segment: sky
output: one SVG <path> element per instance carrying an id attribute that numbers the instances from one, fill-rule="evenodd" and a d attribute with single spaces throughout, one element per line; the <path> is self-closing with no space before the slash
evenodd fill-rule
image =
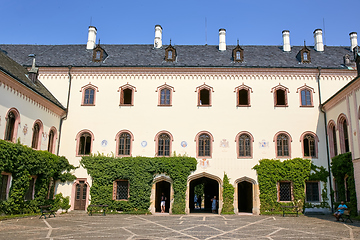
<path id="1" fill-rule="evenodd" d="M 49 45 L 66 44 L 87 44 L 88 26 L 92 25 L 97 28 L 97 43 L 100 37 L 101 44 L 153 44 L 154 38 L 154 26 L 159 23 L 163 29 L 163 44 L 168 45 L 171 39 L 173 45 L 217 45 L 219 40 L 218 33 L 220 28 L 226 28 L 226 44 L 231 45 L 236 45 L 237 39 L 241 45 L 282 45 L 282 30 L 290 30 L 290 45 L 303 45 L 305 40 L 307 46 L 314 46 L 313 31 L 319 28 L 323 29 L 324 43 L 330 46 L 350 46 L 349 32 L 358 32 L 360 38 L 360 0 L 251 0 L 183 0 L 179 1 L 171 0 L 166 1 L 134 0 L 127 1 L 119 0 L 84 1 L 80 0 L 2 0 L 0 44 L 45 44 Z"/>

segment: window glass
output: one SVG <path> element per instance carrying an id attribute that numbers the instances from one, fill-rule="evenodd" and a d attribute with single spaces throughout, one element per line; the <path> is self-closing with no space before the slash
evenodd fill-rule
<path id="1" fill-rule="evenodd" d="M 91 135 L 88 133 L 83 133 L 80 138 L 79 146 L 79 150 L 78 155 L 89 155 L 91 151 Z"/>
<path id="2" fill-rule="evenodd" d="M 199 147 L 198 151 L 199 150 L 198 156 L 210 156 L 210 136 L 206 134 L 202 134 L 201 136 L 200 134 L 198 141 Z"/>
<path id="3" fill-rule="evenodd" d="M 9 112 L 8 117 L 6 123 L 6 129 L 5 136 L 5 140 L 10 141 L 12 141 L 14 136 L 15 120 L 16 122 L 15 114 L 13 112 Z"/>
<path id="4" fill-rule="evenodd" d="M 305 89 L 301 91 L 301 105 L 304 106 L 309 106 L 313 105 L 311 103 L 311 92 L 308 90 Z"/>
<path id="5" fill-rule="evenodd" d="M 94 59 L 99 60 L 100 60 L 101 55 L 101 51 L 97 50 L 99 51 L 96 51 L 96 58 Z"/>
<path id="6" fill-rule="evenodd" d="M 85 90 L 84 103 L 85 104 L 94 104 L 94 89 L 90 88 L 89 88 Z"/>
<path id="7" fill-rule="evenodd" d="M 277 155 L 280 156 L 289 156 L 289 152 L 288 137 L 284 134 L 279 134 L 277 138 Z"/>
<path id="8" fill-rule="evenodd" d="M 344 120 L 342 124 L 343 130 L 343 136 L 345 147 L 345 152 L 349 152 L 350 151 L 349 146 L 349 141 L 348 134 L 347 123 L 345 119 Z"/>
<path id="9" fill-rule="evenodd" d="M 251 156 L 251 149 L 250 140 L 250 136 L 246 134 L 241 134 L 239 138 L 239 157 Z"/>
<path id="10" fill-rule="evenodd" d="M 0 173 L 0 200 L 6 200 L 7 198 L 7 193 L 8 181 L 9 175 L 1 175 Z"/>
<path id="11" fill-rule="evenodd" d="M 48 141 L 48 152 L 52 152 L 53 151 L 54 137 L 54 132 L 55 131 L 51 130 L 48 137 L 49 138 Z"/>
<path id="12" fill-rule="evenodd" d="M 170 105 L 170 90 L 166 88 L 165 88 L 161 90 L 160 99 L 160 105 Z"/>
<path id="13" fill-rule="evenodd" d="M 311 202 L 319 202 L 320 199 L 319 194 L 319 183 L 317 182 L 306 182 L 306 201 Z"/>
<path id="14" fill-rule="evenodd" d="M 280 182 L 279 185 L 279 200 L 282 201 L 291 201 L 292 199 L 291 187 L 291 183 L 289 182 Z"/>
<path id="15" fill-rule="evenodd" d="M 307 52 L 304 52 L 303 55 L 303 59 L 304 61 L 308 61 L 308 56 Z"/>
<path id="16" fill-rule="evenodd" d="M 40 131 L 40 127 L 38 123 L 37 122 L 34 126 L 33 132 L 32 143 L 32 148 L 37 149 L 38 147 L 39 136 L 40 132 L 38 131 Z"/>
<path id="17" fill-rule="evenodd" d="M 120 136 L 119 141 L 118 155 L 130 155 L 130 150 L 131 138 L 130 134 L 126 133 L 122 133 Z"/>
<path id="18" fill-rule="evenodd" d="M 334 125 L 331 127 L 332 131 L 333 141 L 333 145 L 334 155 L 337 156 L 338 154 L 337 149 L 337 145 L 336 130 Z"/>
<path id="19" fill-rule="evenodd" d="M 238 100 L 239 98 L 239 103 L 237 104 L 242 105 L 249 105 L 248 96 L 249 92 L 248 94 L 248 90 L 244 89 L 240 89 L 242 90 L 239 90 L 239 95 Z"/>
<path id="20" fill-rule="evenodd" d="M 172 59 L 173 58 L 173 54 L 172 50 L 169 50 L 168 53 L 168 59 Z"/>
<path id="21" fill-rule="evenodd" d="M 199 103 L 201 103 L 198 105 L 210 105 L 210 91 L 206 89 L 201 89 L 200 92 L 200 99 Z"/>
<path id="22" fill-rule="evenodd" d="M 280 106 L 284 105 L 285 107 L 286 103 L 285 96 L 285 91 L 281 89 L 277 89 L 279 90 L 276 90 L 276 105 L 282 105 Z"/>
<path id="23" fill-rule="evenodd" d="M 33 199 L 34 191 L 35 178 L 32 177 L 30 181 L 29 186 L 25 195 L 25 200 L 31 200 Z"/>
<path id="24" fill-rule="evenodd" d="M 161 133 L 158 139 L 158 156 L 170 156 L 170 143 L 171 139 L 169 135 L 164 133 L 162 135 Z"/>
<path id="25" fill-rule="evenodd" d="M 115 182 L 116 190 L 116 194 L 115 199 L 118 200 L 128 200 L 128 196 L 129 186 L 128 181 L 117 181 Z"/>
<path id="26" fill-rule="evenodd" d="M 304 136 L 303 143 L 304 157 L 316 157 L 315 143 L 315 139 L 313 135 L 309 134 L 308 134 Z"/>
<path id="27" fill-rule="evenodd" d="M 236 60 L 241 60 L 241 55 L 240 51 L 236 51 Z"/>
<path id="28" fill-rule="evenodd" d="M 122 96 L 122 102 L 123 100 L 122 104 L 128 105 L 132 105 L 132 96 L 133 90 L 128 88 L 125 89 L 121 92 L 123 93 Z"/>

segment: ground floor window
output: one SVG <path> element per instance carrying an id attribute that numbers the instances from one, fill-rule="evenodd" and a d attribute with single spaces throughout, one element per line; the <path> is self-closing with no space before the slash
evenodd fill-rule
<path id="1" fill-rule="evenodd" d="M 29 186 L 25 195 L 25 200 L 33 200 L 34 198 L 35 185 L 36 177 L 32 176 L 30 180 Z"/>
<path id="2" fill-rule="evenodd" d="M 113 184 L 113 200 L 128 200 L 129 196 L 129 181 L 127 180 L 115 180 Z"/>
<path id="3" fill-rule="evenodd" d="M 309 202 L 318 202 L 320 201 L 319 186 L 319 182 L 306 182 L 306 201 Z"/>
<path id="4" fill-rule="evenodd" d="M 11 175 L 9 174 L 0 174 L 0 200 L 7 200 L 8 196 L 8 195 L 10 180 Z"/>
<path id="5" fill-rule="evenodd" d="M 279 182 L 278 185 L 278 201 L 292 201 L 292 189 L 291 182 Z"/>

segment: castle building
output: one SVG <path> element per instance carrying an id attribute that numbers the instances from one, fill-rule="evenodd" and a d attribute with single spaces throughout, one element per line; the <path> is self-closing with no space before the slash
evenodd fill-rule
<path id="1" fill-rule="evenodd" d="M 219 29 L 219 45 L 163 45 L 162 27 L 156 24 L 154 44 L 142 45 L 118 45 L 96 44 L 97 29 L 90 25 L 87 44 L 77 45 L 10 45 L 0 44 L 1 59 L 11 59 L 31 70 L 36 69 L 33 82 L 26 80 L 26 84 L 16 77 L 10 81 L 21 83 L 27 92 L 42 83 L 48 90 L 41 100 L 37 100 L 8 82 L 8 73 L 2 69 L 0 93 L 0 132 L 5 133 L 3 138 L 12 142 L 19 138 L 22 143 L 33 147 L 31 136 L 38 131 L 35 126 L 39 122 L 45 123 L 40 131 L 45 136 L 38 139 L 37 149 L 46 150 L 48 145 L 54 146 L 49 150 L 65 157 L 77 167 L 82 156 L 94 153 L 113 154 L 118 157 L 129 156 L 170 156 L 174 153 L 195 157 L 198 161 L 197 169 L 188 178 L 186 212 L 190 214 L 194 205 L 194 187 L 200 183 L 206 183 L 206 195 L 219 197 L 219 211 L 222 207 L 222 179 L 225 171 L 235 189 L 234 204 L 235 212 L 259 213 L 260 202 L 256 171 L 252 169 L 262 159 L 309 158 L 317 166 L 329 167 L 329 158 L 337 153 L 350 151 L 359 145 L 359 97 L 352 99 L 358 92 L 357 88 L 339 94 L 338 91 L 348 84 L 353 84 L 357 75 L 354 50 L 357 45 L 357 33 L 350 33 L 351 47 L 325 46 L 322 39 L 322 29 L 313 31 L 315 46 L 290 46 L 290 31 L 282 31 L 283 46 L 253 46 L 227 45 L 226 40 L 226 29 Z M 81 167 L 74 172 L 78 179 L 72 183 L 58 184 L 56 190 L 71 198 L 71 209 L 85 209 L 89 202 L 89 189 L 92 183 L 86 170 Z M 165 174 L 154 177 L 150 211 L 156 212 L 157 187 L 171 196 L 171 180 Z M 309 198 L 312 203 L 321 203 L 322 182 L 310 182 L 307 187 L 313 189 Z M 338 144 L 327 149 L 327 129 L 333 129 L 331 123 L 335 126 Z M 285 183 L 279 183 L 279 201 L 291 195 L 291 188 Z M 349 138 L 345 140 L 341 137 L 345 130 L 349 132 Z M 8 127 L 10 123 L 14 126 L 10 139 Z M 323 102 L 327 118 L 321 107 Z M 23 128 L 28 125 L 28 134 Z M 351 119 L 357 123 L 349 125 Z M 36 63 L 29 56 L 35 56 Z M 334 140 L 330 137 L 330 147 Z"/>

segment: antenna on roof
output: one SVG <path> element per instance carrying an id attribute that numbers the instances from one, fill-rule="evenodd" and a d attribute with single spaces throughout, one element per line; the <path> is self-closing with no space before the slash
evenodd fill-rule
<path id="1" fill-rule="evenodd" d="M 323 30 L 324 40 L 324 45 L 326 45 L 326 41 L 325 32 L 325 20 L 323 17 L 323 28 L 324 32 Z"/>
<path id="2" fill-rule="evenodd" d="M 237 39 L 237 45 L 239 45 L 239 39 Z"/>
<path id="3" fill-rule="evenodd" d="M 171 37 L 170 39 L 170 46 L 171 44 Z"/>
<path id="4" fill-rule="evenodd" d="M 207 19 L 205 16 L 205 45 L 207 45 Z"/>

